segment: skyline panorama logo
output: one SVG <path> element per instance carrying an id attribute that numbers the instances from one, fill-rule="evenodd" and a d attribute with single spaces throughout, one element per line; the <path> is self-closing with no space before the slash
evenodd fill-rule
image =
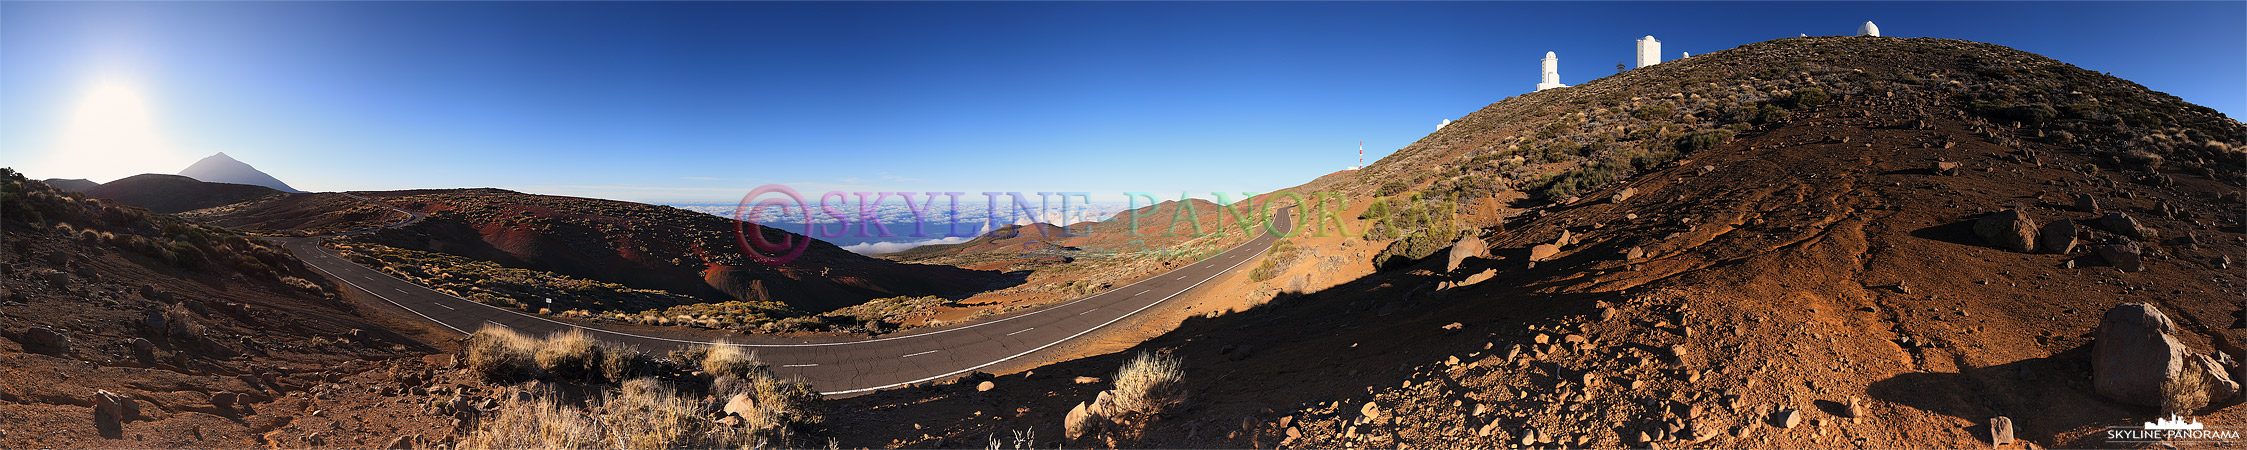
<path id="1" fill-rule="evenodd" d="M 980 192 L 986 199 L 982 218 L 961 231 L 961 192 L 854 192 L 830 191 L 820 194 L 815 210 L 802 194 L 784 184 L 761 185 L 742 197 L 731 214 L 738 248 L 752 260 L 769 265 L 784 265 L 804 255 L 812 238 L 863 237 L 928 237 L 934 227 L 945 237 L 974 238 L 1007 225 L 1053 217 L 1068 217 L 1073 197 L 1081 207 L 1092 204 L 1089 192 L 1036 192 L 1038 202 L 1034 207 L 1022 192 Z M 1348 200 L 1341 193 L 1326 191 L 1304 194 L 1285 190 L 1263 195 L 1263 202 L 1254 201 L 1259 194 L 1240 191 L 1241 201 L 1235 202 L 1225 192 L 1213 192 L 1215 211 L 1198 211 L 1189 202 L 1191 192 L 1182 192 L 1178 203 L 1185 206 L 1173 210 L 1160 236 L 1176 236 L 1181 226 L 1191 231 L 1190 236 L 1213 236 L 1205 231 L 1199 215 L 1217 215 L 1216 228 L 1225 229 L 1231 225 L 1246 233 L 1267 232 L 1284 238 L 1297 234 L 1297 227 L 1281 225 L 1278 210 L 1301 206 L 1310 226 L 1310 235 L 1355 237 L 1336 212 L 1348 209 Z M 1147 236 L 1140 231 L 1141 220 L 1163 220 L 1155 211 L 1140 213 L 1139 199 L 1146 199 L 1149 207 L 1161 204 L 1153 193 L 1125 192 L 1127 208 L 1109 220 L 1124 220 L 1127 236 Z M 903 201 L 912 218 L 911 224 L 885 223 L 870 209 L 893 197 Z M 787 231 L 778 223 L 762 221 L 768 210 L 777 210 L 776 217 L 803 219 L 800 233 L 769 236 L 774 231 Z M 1061 224 L 1057 237 L 1090 235 L 1090 229 L 1080 232 L 1065 224 Z M 1059 196 L 1060 215 L 1048 214 L 1055 195 Z M 930 221 L 942 216 L 949 219 L 931 228 Z M 890 230 L 893 225 L 901 231 L 910 226 L 910 235 Z M 917 204 L 913 196 L 927 195 Z M 939 198 L 948 199 L 940 208 Z M 1001 212 L 1009 219 L 1002 223 Z"/>
<path id="2" fill-rule="evenodd" d="M 2242 435 L 2238 427 L 2219 427 L 2209 426 L 2198 421 L 2173 413 L 2167 417 L 2159 418 L 2134 427 L 2130 426 L 2108 427 L 2106 435 L 2107 441 L 2111 443 L 2167 443 L 2190 442 L 2225 442 L 2238 441 Z"/>

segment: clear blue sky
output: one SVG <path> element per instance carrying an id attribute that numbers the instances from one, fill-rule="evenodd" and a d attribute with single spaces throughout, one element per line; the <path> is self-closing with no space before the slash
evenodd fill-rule
<path id="1" fill-rule="evenodd" d="M 1361 139 L 1371 160 L 1422 137 L 1438 123 L 1532 89 L 1544 51 L 1560 53 L 1562 82 L 1574 84 L 1611 73 L 1644 34 L 1662 39 L 1667 59 L 1798 34 L 1851 34 L 1861 21 L 1874 20 L 1888 36 L 1957 38 L 2006 45 L 2119 76 L 2238 117 L 2247 112 L 2247 3 L 1929 3 L 719 3 L 314 2 L 310 3 L 40 3 L 0 2 L 0 162 L 39 177 L 111 179 L 141 172 L 173 173 L 198 158 L 221 150 L 306 190 L 490 187 L 662 203 L 729 202 L 761 183 L 787 183 L 804 190 L 1089 191 L 1105 202 L 1125 191 L 1272 191 L 1350 166 Z"/>

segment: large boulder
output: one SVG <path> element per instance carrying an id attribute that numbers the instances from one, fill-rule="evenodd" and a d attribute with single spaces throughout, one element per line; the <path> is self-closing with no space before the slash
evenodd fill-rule
<path id="1" fill-rule="evenodd" d="M 2154 306 L 2142 303 L 2126 303 L 2109 310 L 2103 317 L 2095 333 L 2092 360 L 2094 392 L 2123 403 L 2160 407 L 2169 412 L 2187 413 L 2213 402 L 2225 400 L 2238 393 L 2238 384 L 2207 356 L 2194 354 L 2172 336 L 2178 327 Z"/>
<path id="2" fill-rule="evenodd" d="M 2018 209 L 2011 209 L 1986 216 L 1978 220 L 1973 227 L 1977 235 L 1999 248 L 2020 252 L 2033 252 L 2036 248 L 2038 233 L 2037 225 L 2026 212 Z"/>
<path id="3" fill-rule="evenodd" d="M 1477 236 L 1471 234 L 1461 237 L 1450 249 L 1447 260 L 1446 271 L 1456 271 L 1468 257 L 1484 257 L 1487 253 L 1487 244 Z"/>
<path id="4" fill-rule="evenodd" d="M 756 402 L 754 398 L 747 393 L 737 393 L 728 398 L 722 409 L 725 414 L 739 417 L 746 419 L 755 416 L 756 406 Z"/>
<path id="5" fill-rule="evenodd" d="M 2072 220 L 2060 219 L 2047 224 L 2038 231 L 2037 249 L 2044 253 L 2067 254 L 2072 253 L 2079 243 L 2077 237 L 2079 233 L 2075 224 Z"/>
<path id="6" fill-rule="evenodd" d="M 2138 221 L 2128 214 L 2120 212 L 2111 212 L 2104 215 L 2100 220 L 2100 225 L 2112 232 L 2138 240 L 2146 240 L 2153 239 L 2157 233 L 2150 229 L 2145 227 Z"/>
<path id="7" fill-rule="evenodd" d="M 2145 270 L 2140 248 L 2136 243 L 2127 242 L 2123 243 L 2098 246 L 2095 250 L 2098 255 L 2118 269 L 2124 272 L 2139 272 Z"/>
<path id="8" fill-rule="evenodd" d="M 48 328 L 40 327 L 34 327 L 26 330 L 20 335 L 18 341 L 26 351 L 54 355 L 58 355 L 69 352 L 71 345 L 70 339 L 60 333 Z"/>
<path id="9" fill-rule="evenodd" d="M 1090 411 L 1086 403 L 1080 402 L 1065 415 L 1064 424 L 1065 439 L 1073 441 L 1084 437 L 1093 428 L 1095 417 Z"/>

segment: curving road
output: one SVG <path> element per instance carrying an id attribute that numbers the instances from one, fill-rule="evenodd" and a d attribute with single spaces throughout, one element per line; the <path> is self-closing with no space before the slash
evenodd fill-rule
<path id="1" fill-rule="evenodd" d="M 801 377 L 826 395 L 854 394 L 950 377 L 1031 354 L 1089 333 L 1181 295 L 1253 259 L 1277 238 L 1267 233 L 1199 262 L 1125 286 L 1019 315 L 953 327 L 916 331 L 880 338 L 838 342 L 779 344 L 728 344 L 752 349 L 781 376 Z M 658 351 L 708 343 L 704 340 L 579 326 L 451 296 L 345 260 L 319 245 L 320 237 L 280 239 L 299 259 L 335 280 L 393 304 L 463 335 L 492 322 L 533 336 L 579 327 L 600 339 Z M 1280 229 L 1292 229 L 1289 207 L 1272 216 Z"/>

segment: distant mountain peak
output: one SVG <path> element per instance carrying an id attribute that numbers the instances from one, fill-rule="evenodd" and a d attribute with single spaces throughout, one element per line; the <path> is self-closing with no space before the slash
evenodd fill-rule
<path id="1" fill-rule="evenodd" d="M 302 192 L 271 176 L 231 157 L 223 151 L 202 159 L 183 170 L 177 174 L 206 182 L 244 184 L 268 187 L 285 192 Z"/>

